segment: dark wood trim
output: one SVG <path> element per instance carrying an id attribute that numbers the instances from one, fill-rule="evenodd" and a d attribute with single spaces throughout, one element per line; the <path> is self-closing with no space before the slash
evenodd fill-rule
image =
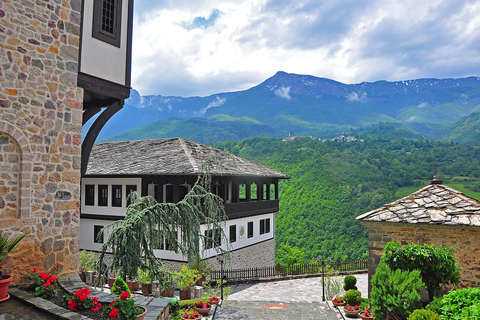
<path id="1" fill-rule="evenodd" d="M 110 105 L 116 101 L 128 99 L 130 95 L 130 88 L 116 83 L 90 75 L 78 71 L 78 78 L 77 85 L 85 90 L 84 99 L 84 109 L 93 106 L 106 106 Z"/>
<path id="2" fill-rule="evenodd" d="M 108 120 L 117 112 L 123 108 L 123 105 L 118 102 L 115 102 L 104 110 L 95 121 L 90 128 L 87 133 L 82 144 L 81 167 L 81 173 L 82 177 L 85 174 L 88 162 L 89 157 L 93 146 L 96 139 L 101 130 Z"/>
<path id="3" fill-rule="evenodd" d="M 127 87 L 131 87 L 131 69 L 132 51 L 132 47 L 133 41 L 132 43 L 133 31 L 133 20 L 134 4 L 134 0 L 129 0 L 128 9 L 128 17 L 127 38 L 126 65 L 125 84 Z"/>
<path id="4" fill-rule="evenodd" d="M 109 31 L 102 30 L 103 8 L 103 0 L 94 0 L 93 20 L 92 33 L 92 37 L 117 47 L 120 48 L 122 35 L 121 31 L 122 19 L 122 0 L 114 0 L 114 24 L 114 28 L 113 33 L 107 32 Z"/>
<path id="5" fill-rule="evenodd" d="M 126 217 L 124 216 L 117 216 L 107 215 L 89 214 L 80 214 L 80 218 L 82 219 L 95 220 L 102 220 L 113 221 L 122 220 Z"/>
<path id="6" fill-rule="evenodd" d="M 101 108 L 99 107 L 93 106 L 89 108 L 88 108 L 83 111 L 82 118 L 82 126 L 96 114 L 101 111 Z"/>

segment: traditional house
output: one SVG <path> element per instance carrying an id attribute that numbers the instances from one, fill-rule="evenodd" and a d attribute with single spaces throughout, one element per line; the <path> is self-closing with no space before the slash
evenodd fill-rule
<path id="1" fill-rule="evenodd" d="M 212 191 L 223 199 L 228 219 L 225 232 L 231 244 L 231 267 L 252 267 L 271 266 L 275 264 L 275 214 L 279 211 L 278 184 L 279 179 L 289 179 L 288 175 L 220 150 L 180 138 L 103 143 L 93 147 L 85 175 L 82 180 L 81 227 L 81 248 L 95 251 L 99 250 L 103 241 L 97 238 L 98 232 L 106 225 L 125 216 L 127 195 L 134 190 L 143 196 L 151 195 L 160 203 L 175 203 L 181 200 L 195 183 L 205 161 L 213 159 L 211 168 L 212 180 Z M 179 266 L 186 258 L 169 250 L 167 243 L 156 252 L 168 264 Z M 204 258 L 209 258 L 217 254 L 213 248 L 207 248 Z"/>
<path id="2" fill-rule="evenodd" d="M 380 260 L 384 246 L 387 242 L 394 241 L 405 245 L 414 243 L 422 245 L 427 244 L 441 245 L 454 248 L 456 260 L 460 268 L 461 284 L 471 286 L 480 286 L 480 272 L 478 263 L 480 256 L 480 249 L 478 245 L 480 241 L 480 202 L 466 196 L 461 192 L 442 184 L 442 180 L 434 179 L 431 184 L 403 198 L 357 217 L 358 221 L 367 227 L 369 232 L 369 254 L 368 267 L 369 281 L 373 275 Z"/>
<path id="3" fill-rule="evenodd" d="M 0 149 L 0 230 L 8 236 L 17 236 L 24 231 L 29 233 L 4 265 L 7 273 L 12 273 L 15 282 L 32 271 L 32 265 L 44 270 L 60 262 L 60 273 L 78 272 L 78 267 L 81 163 L 88 159 L 89 148 L 101 128 L 115 110 L 120 109 L 124 99 L 128 98 L 130 86 L 130 62 L 133 0 L 65 0 L 61 1 L 0 1 Z M 103 107 L 105 111 L 98 118 L 81 146 L 82 125 L 96 112 L 100 112 Z"/>

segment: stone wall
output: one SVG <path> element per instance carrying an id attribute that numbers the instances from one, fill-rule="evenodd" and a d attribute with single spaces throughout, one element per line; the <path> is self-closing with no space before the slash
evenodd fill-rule
<path id="1" fill-rule="evenodd" d="M 230 254 L 230 261 L 226 261 L 224 267 L 226 269 L 235 269 L 269 267 L 275 266 L 275 240 L 271 239 L 251 246 L 233 251 Z M 169 269 L 179 271 L 184 263 L 173 261 L 167 261 L 169 260 L 163 262 Z M 215 256 L 207 260 L 211 268 L 215 270 L 220 270 L 220 264 Z"/>
<path id="2" fill-rule="evenodd" d="M 370 280 L 374 273 L 382 255 L 382 251 L 386 243 L 392 241 L 398 242 L 402 245 L 415 244 L 423 245 L 430 244 L 437 246 L 441 245 L 454 248 L 456 261 L 460 268 L 461 286 L 480 286 L 480 267 L 478 263 L 480 259 L 480 248 L 477 243 L 480 243 L 480 230 L 477 228 L 461 228 L 457 226 L 408 224 L 372 222 L 362 222 L 369 229 L 369 258 L 368 263 L 369 293 L 370 291 Z"/>
<path id="3" fill-rule="evenodd" d="M 17 251 L 7 258 L 3 266 L 6 272 L 12 274 L 16 283 L 31 271 L 34 266 L 45 271 L 60 262 L 60 273 L 78 271 L 80 176 L 83 91 L 77 87 L 77 79 L 81 0 L 1 0 L 0 5 L 0 211 L 0 230 L 10 237 L 25 232 L 30 233 L 20 244 Z"/>

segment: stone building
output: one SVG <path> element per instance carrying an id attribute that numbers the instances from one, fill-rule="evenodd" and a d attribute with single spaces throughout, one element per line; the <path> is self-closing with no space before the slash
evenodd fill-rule
<path id="1" fill-rule="evenodd" d="M 370 280 L 374 273 L 382 255 L 382 251 L 386 243 L 392 241 L 398 242 L 402 245 L 413 244 L 432 244 L 436 246 L 442 245 L 454 248 L 456 261 L 460 268 L 461 284 L 465 286 L 480 286 L 480 270 L 479 266 L 480 252 L 480 202 L 466 196 L 461 192 L 442 184 L 441 180 L 433 179 L 431 184 L 403 198 L 357 217 L 357 220 L 368 228 L 369 234 L 368 249 L 369 247 L 368 274 Z"/>
<path id="2" fill-rule="evenodd" d="M 31 272 L 34 266 L 41 270 L 47 270 L 59 263 L 60 273 L 77 272 L 78 268 L 80 205 L 80 186 L 82 158 L 88 157 L 89 148 L 102 126 L 115 111 L 120 109 L 124 99 L 128 98 L 130 86 L 130 61 L 133 2 L 129 0 L 55 0 L 51 1 L 17 0 L 1 0 L 0 8 L 0 230 L 9 237 L 16 236 L 23 232 L 29 233 L 4 265 L 5 271 L 12 274 L 15 282 Z M 82 125 L 92 115 L 103 110 L 88 139 L 81 143 Z"/>
<path id="3" fill-rule="evenodd" d="M 124 217 L 126 210 L 126 198 L 130 192 L 135 191 L 144 196 L 151 195 L 160 203 L 175 203 L 181 200 L 195 183 L 205 161 L 211 160 L 212 191 L 224 200 L 225 208 L 228 219 L 224 232 L 231 242 L 231 268 L 239 268 L 273 266 L 275 262 L 275 214 L 279 211 L 278 185 L 279 179 L 289 179 L 288 175 L 220 150 L 180 138 L 146 140 L 106 143 L 94 145 L 85 175 L 82 180 L 81 227 L 80 248 L 98 252 L 103 242 L 97 238 L 99 231 L 105 226 Z M 177 267 L 185 262 L 185 258 L 169 249 L 167 243 L 155 252 L 168 265 Z M 206 249 L 203 258 L 212 258 L 217 252 L 212 246 Z M 222 248 L 227 249 L 227 243 L 222 243 Z M 206 232 L 205 227 L 201 227 L 201 232 Z M 215 266 L 216 258 L 211 262 Z"/>

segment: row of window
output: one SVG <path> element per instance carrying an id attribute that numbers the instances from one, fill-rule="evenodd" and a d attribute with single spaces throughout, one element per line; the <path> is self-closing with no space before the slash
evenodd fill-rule
<path id="1" fill-rule="evenodd" d="M 207 230 L 203 233 L 207 239 L 205 245 L 205 249 L 211 249 L 221 245 L 221 233 L 218 229 L 216 230 Z M 270 217 L 265 219 L 261 219 L 260 222 L 259 235 L 270 233 Z M 229 228 L 229 239 L 231 243 L 237 242 L 237 225 L 231 225 Z M 174 250 L 174 244 L 169 243 L 166 239 L 156 246 L 156 249 L 163 250 Z M 103 238 L 98 239 L 98 235 L 103 226 L 98 225 L 94 225 L 94 243 L 103 243 Z M 247 238 L 252 238 L 254 233 L 253 226 L 253 221 L 247 222 Z M 173 236 L 178 239 L 178 231 Z M 245 230 L 240 230 L 241 234 Z M 243 234 L 240 235 L 243 237 Z"/>
<path id="2" fill-rule="evenodd" d="M 123 201 L 123 190 L 122 185 L 111 185 L 112 192 L 111 193 L 111 207 L 122 207 Z M 97 204 L 99 206 L 108 206 L 109 185 L 97 185 L 97 195 L 98 199 Z M 85 206 L 95 206 L 95 185 L 85 185 Z M 126 185 L 126 194 L 127 196 L 131 193 L 138 190 L 136 185 Z"/>

